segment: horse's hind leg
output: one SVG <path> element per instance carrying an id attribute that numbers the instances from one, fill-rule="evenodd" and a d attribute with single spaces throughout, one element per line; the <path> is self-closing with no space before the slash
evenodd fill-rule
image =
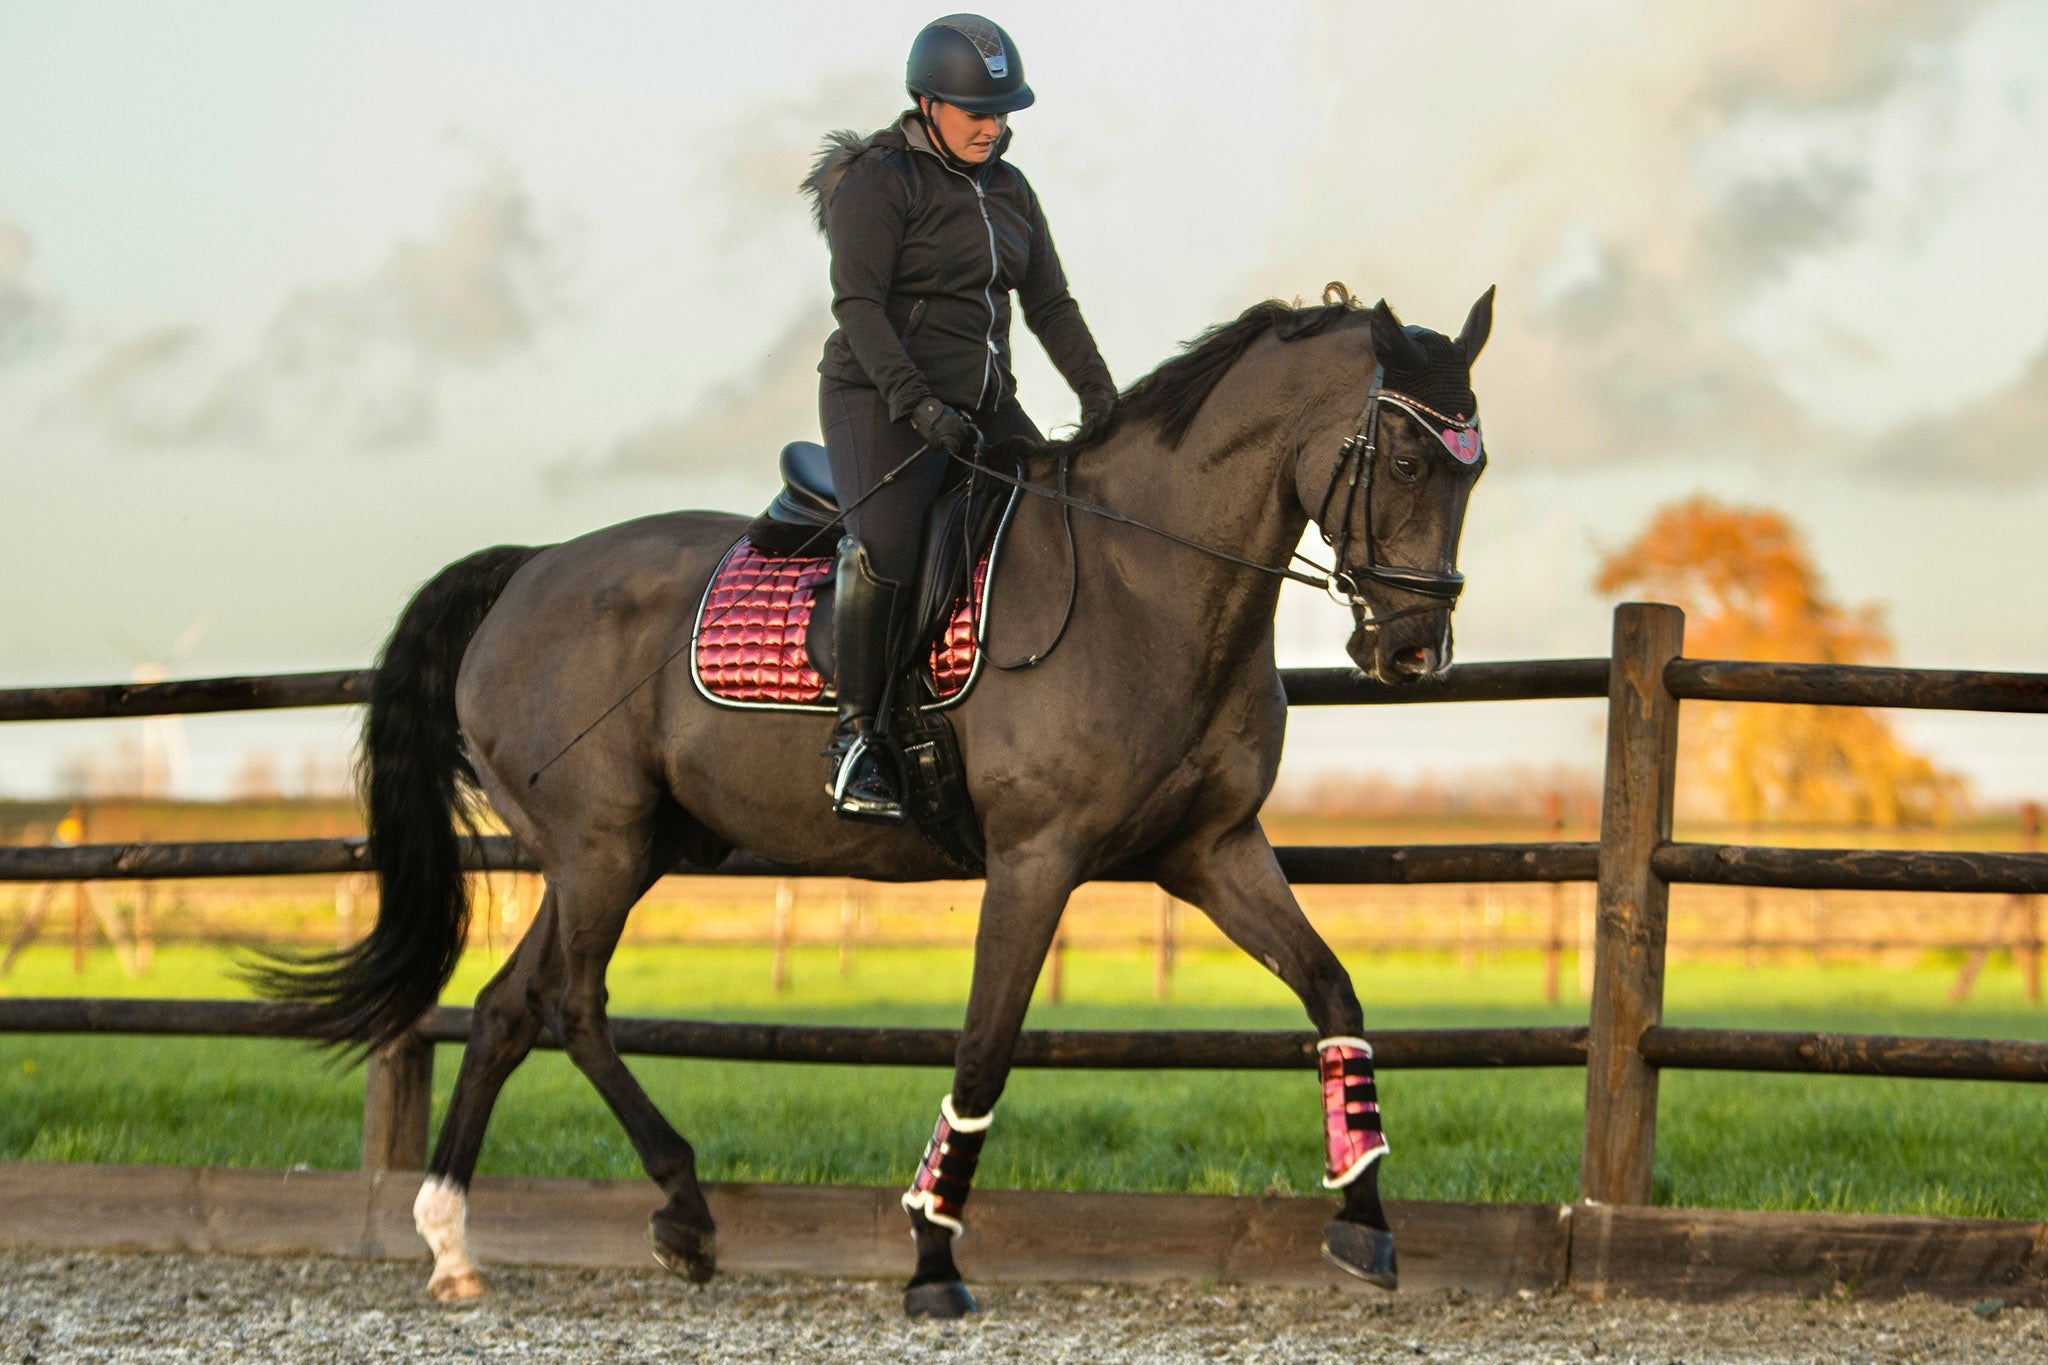
<path id="1" fill-rule="evenodd" d="M 560 958 L 555 929 L 555 894 L 548 889 L 528 931 L 500 971 L 478 995 L 471 1029 L 454 1090 L 414 1211 L 416 1226 L 437 1257 L 427 1292 L 444 1303 L 481 1296 L 487 1288 L 468 1253 L 466 1241 L 466 1196 L 494 1104 L 506 1080 L 529 1052 L 541 1028 L 541 1009 L 559 995 Z"/>
<path id="2" fill-rule="evenodd" d="M 583 852 L 584 862 L 555 870 L 563 977 L 559 1025 L 565 1050 L 598 1091 L 626 1131 L 647 1172 L 669 1197 L 666 1204 L 651 1216 L 650 1238 L 656 1260 L 670 1271 L 701 1284 L 715 1273 L 715 1226 L 697 1180 L 693 1148 L 666 1120 L 616 1051 L 609 1033 L 605 973 L 631 907 L 667 864 L 657 855 L 650 866 L 643 861 L 646 843 L 620 839 L 619 847 L 636 849 L 636 856 L 606 859 Z"/>
<path id="3" fill-rule="evenodd" d="M 1176 846 L 1161 862 L 1159 880 L 1163 888 L 1202 909 L 1232 941 L 1269 968 L 1297 993 L 1323 1041 L 1318 1050 L 1323 1080 L 1329 1185 L 1343 1190 L 1343 1205 L 1336 1219 L 1326 1226 L 1324 1255 L 1343 1269 L 1383 1288 L 1394 1289 L 1397 1279 L 1392 1239 L 1378 1193 L 1379 1163 L 1387 1148 L 1382 1136 L 1369 1047 L 1362 1042 L 1363 1014 L 1348 973 L 1302 912 L 1261 828 L 1252 819 L 1219 834 L 1203 833 Z"/>
<path id="4" fill-rule="evenodd" d="M 905 1292 L 905 1311 L 913 1317 L 960 1317 L 978 1310 L 964 1286 L 950 1249 L 954 1236 L 964 1230 L 961 1218 L 984 1134 L 1007 1079 L 1016 1041 L 1040 969 L 1075 879 L 1070 861 L 1056 857 L 1012 857 L 989 866 L 976 940 L 971 988 L 951 1092 L 942 1102 L 940 1120 L 903 1204 L 909 1210 L 917 1249 L 917 1266 Z"/>

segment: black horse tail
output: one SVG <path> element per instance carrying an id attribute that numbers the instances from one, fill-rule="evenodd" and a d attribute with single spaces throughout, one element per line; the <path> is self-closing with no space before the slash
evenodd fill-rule
<path id="1" fill-rule="evenodd" d="M 311 1006 L 310 1031 L 339 1045 L 375 1049 L 397 1039 L 434 1005 L 458 962 L 466 940 L 470 909 L 460 832 L 472 829 L 470 805 L 478 795 L 456 716 L 455 691 L 460 664 L 474 634 L 516 570 L 541 551 L 537 547 L 503 546 L 477 552 L 445 568 L 421 588 L 403 612 L 383 652 L 371 690 L 358 776 L 367 812 L 368 855 L 381 887 L 378 918 L 367 938 L 334 953 L 272 954 L 244 974 L 262 995 Z"/>

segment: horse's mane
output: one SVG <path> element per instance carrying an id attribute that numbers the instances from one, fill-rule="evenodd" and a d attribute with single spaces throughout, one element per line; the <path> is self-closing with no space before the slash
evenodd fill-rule
<path id="1" fill-rule="evenodd" d="M 1303 307 L 1274 298 L 1251 306 L 1234 320 L 1212 326 L 1184 345 L 1182 351 L 1128 387 L 1106 414 L 1099 413 L 1064 441 L 1047 442 L 1046 450 L 1077 454 L 1095 447 L 1129 423 L 1153 420 L 1170 449 L 1179 445 L 1217 384 L 1255 342 L 1270 332 L 1284 341 L 1321 332 L 1349 316 L 1364 320 L 1369 314 L 1344 304 Z"/>

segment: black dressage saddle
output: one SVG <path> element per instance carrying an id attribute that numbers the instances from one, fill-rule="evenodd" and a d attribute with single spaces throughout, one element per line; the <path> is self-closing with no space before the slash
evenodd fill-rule
<path id="1" fill-rule="evenodd" d="M 907 667 L 944 627 L 959 599 L 970 586 L 975 565 L 990 546 L 1011 500 L 1011 487 L 980 476 L 966 466 L 957 466 L 927 512 L 919 569 L 902 664 Z M 825 446 L 798 440 L 785 445 L 778 461 L 784 485 L 748 530 L 748 539 L 766 554 L 832 557 L 844 532 L 840 507 Z M 828 680 L 834 676 L 832 581 L 828 578 L 817 590 L 805 647 L 813 667 Z M 994 465 L 1014 473 L 1014 461 Z"/>

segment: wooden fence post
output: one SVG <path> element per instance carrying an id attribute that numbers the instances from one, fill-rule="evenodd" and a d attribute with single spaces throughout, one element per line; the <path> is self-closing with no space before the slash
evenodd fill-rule
<path id="1" fill-rule="evenodd" d="M 394 1043 L 370 1054 L 366 1064 L 366 1089 L 362 1133 L 361 1166 L 365 1171 L 421 1170 L 426 1164 L 431 1105 L 433 1046 L 410 1031 Z"/>
<path id="2" fill-rule="evenodd" d="M 1543 997 L 1546 1004 L 1556 1004 L 1560 997 L 1560 971 L 1563 947 L 1564 885 L 1553 881 L 1548 888 L 1548 924 L 1545 947 Z M 1551 840 L 1562 840 L 1564 833 L 1563 799 L 1559 792 L 1554 789 L 1546 793 L 1544 805 L 1546 822 Z"/>
<path id="3" fill-rule="evenodd" d="M 133 931 L 136 967 L 139 973 L 146 974 L 152 968 L 155 946 L 153 917 L 152 916 L 155 882 L 145 881 L 139 884 L 133 910 Z"/>
<path id="4" fill-rule="evenodd" d="M 842 882 L 838 970 L 842 978 L 849 978 L 853 972 L 854 944 L 858 926 L 861 893 L 857 882 L 849 878 Z"/>
<path id="5" fill-rule="evenodd" d="M 2032 1003 L 2039 1004 L 2042 999 L 2042 925 L 2038 899 L 2032 895 L 2019 898 L 2018 909 L 2019 929 L 2021 949 L 2019 955 L 2026 997 Z M 2038 851 L 2041 827 L 2041 809 L 2038 803 L 2029 800 L 2021 806 L 2021 848 L 2028 853 Z"/>
<path id="6" fill-rule="evenodd" d="M 788 957 L 794 930 L 794 913 L 795 893 L 794 882 L 787 877 L 777 881 L 774 912 L 771 981 L 773 991 L 778 994 L 787 992 L 790 982 Z"/>
<path id="7" fill-rule="evenodd" d="M 1671 836 L 1678 705 L 1664 685 L 1665 666 L 1682 652 L 1684 614 L 1671 605 L 1628 603 L 1616 609 L 1610 679 L 1606 765 L 1600 844 L 1594 979 L 1589 1042 L 1581 1198 L 1589 1202 L 1643 1204 L 1651 1202 L 1658 1075 L 1640 1056 L 1643 1031 L 1661 1022 L 1668 888 L 1651 867 L 1651 853 Z"/>
<path id="8" fill-rule="evenodd" d="M 1577 970 L 1580 999 L 1591 1001 L 1594 988 L 1595 930 L 1595 906 L 1598 898 L 1588 898 L 1582 889 L 1577 892 L 1578 905 L 1578 939 Z"/>
<path id="9" fill-rule="evenodd" d="M 1045 979 L 1046 997 L 1048 1003 L 1058 1005 L 1063 1001 L 1067 943 L 1067 922 L 1063 913 L 1061 920 L 1055 929 L 1046 967 Z"/>
<path id="10" fill-rule="evenodd" d="M 1154 945 L 1155 949 L 1153 991 L 1155 1001 L 1164 1001 L 1168 998 L 1175 954 L 1174 931 L 1174 899 L 1164 888 L 1156 888 Z"/>

